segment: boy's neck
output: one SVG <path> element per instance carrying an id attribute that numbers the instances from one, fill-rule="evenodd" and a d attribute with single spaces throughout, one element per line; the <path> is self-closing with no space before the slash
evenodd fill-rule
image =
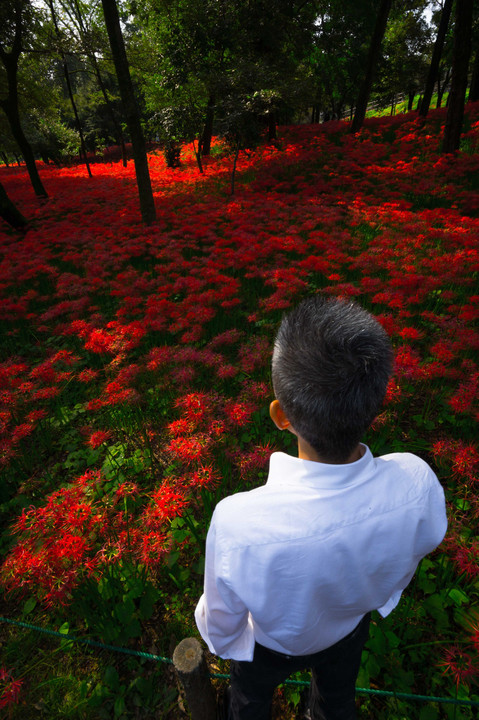
<path id="1" fill-rule="evenodd" d="M 359 443 L 347 459 L 339 463 L 333 463 L 330 461 L 324 460 L 314 449 L 313 447 L 302 438 L 298 436 L 298 458 L 306 460 L 328 464 L 347 464 L 355 462 L 361 458 L 363 454 L 362 446 Z"/>

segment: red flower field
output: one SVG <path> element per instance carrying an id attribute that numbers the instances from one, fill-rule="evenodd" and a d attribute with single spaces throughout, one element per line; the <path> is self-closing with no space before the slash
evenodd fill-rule
<path id="1" fill-rule="evenodd" d="M 350 136 L 346 122 L 282 128 L 280 146 L 264 146 L 239 158 L 236 195 L 229 195 L 232 160 L 218 142 L 200 175 L 191 149 L 185 148 L 182 168 L 167 170 L 161 155 L 149 156 L 158 219 L 153 226 L 141 225 L 133 165 L 94 163 L 90 180 L 82 167 L 38 166 L 50 198 L 39 206 L 24 168 L 0 168 L 0 181 L 31 225 L 23 236 L 1 225 L 0 492 L 3 561 L 0 578 L 6 596 L 4 614 L 55 627 L 68 619 L 72 628 L 108 643 L 138 647 L 150 641 L 155 626 L 157 651 L 168 656 L 171 616 L 184 633 L 196 635 L 192 611 L 201 589 L 203 544 L 212 509 L 219 498 L 264 481 L 269 454 L 278 447 L 294 452 L 269 421 L 271 345 L 282 312 L 308 294 L 317 292 L 355 298 L 378 317 L 393 339 L 397 361 L 386 404 L 366 440 L 375 453 L 410 449 L 432 464 L 447 491 L 450 526 L 444 545 L 421 564 L 414 583 L 393 615 L 373 625 L 359 680 L 359 686 L 478 701 L 479 653 L 477 638 L 479 579 L 479 453 L 477 427 L 479 416 L 479 104 L 468 104 L 461 150 L 456 156 L 439 154 L 445 111 L 432 111 L 422 126 L 414 114 L 368 120 L 359 136 Z M 0 702 L 22 717 L 38 696 L 40 681 L 8 652 L 12 631 L 4 632 L 7 651 L 0 681 Z M 362 700 L 360 718 L 473 718 L 473 708 L 427 703 L 418 708 L 399 700 L 384 701 Z M 105 717 L 90 710 L 74 717 Z M 86 691 L 82 707 L 88 709 L 91 697 Z"/>

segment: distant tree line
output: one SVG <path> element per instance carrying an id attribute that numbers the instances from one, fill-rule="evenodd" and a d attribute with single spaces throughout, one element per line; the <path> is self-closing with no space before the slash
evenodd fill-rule
<path id="1" fill-rule="evenodd" d="M 256 145 L 263 136 L 275 143 L 277 124 L 350 117 L 350 132 L 360 132 L 370 101 L 393 107 L 399 94 L 408 98 L 408 108 L 426 117 L 435 92 L 440 107 L 445 89 L 449 88 L 443 151 L 448 154 L 459 150 L 465 100 L 479 100 L 479 3 L 470 0 L 135 0 L 3 0 L 0 4 L 0 158 L 6 164 L 24 159 L 36 196 L 47 197 L 35 160 L 62 163 L 79 156 L 90 176 L 92 156 L 115 144 L 125 165 L 128 142 L 135 162 L 142 216 L 146 223 L 154 221 L 155 214 L 146 158 L 147 141 L 160 142 L 170 166 L 180 164 L 182 143 L 193 143 L 200 173 L 203 169 L 202 157 L 209 155 L 213 133 L 223 136 L 236 158 L 240 150 Z M 6 193 L 0 193 L 0 216 L 13 217 Z M 412 107 L 418 94 L 421 102 Z"/>

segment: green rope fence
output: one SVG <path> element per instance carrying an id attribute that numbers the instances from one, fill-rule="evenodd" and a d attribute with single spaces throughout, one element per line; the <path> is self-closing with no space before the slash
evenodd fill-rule
<path id="1" fill-rule="evenodd" d="M 86 638 L 79 638 L 73 635 L 44 628 L 25 622 L 11 619 L 0 616 L 0 622 L 31 630 L 51 636 L 102 649 L 135 656 L 162 663 L 173 664 L 172 659 L 145 652 L 112 645 L 105 644 Z M 421 702 L 431 702 L 472 707 L 479 707 L 479 701 L 472 701 L 443 697 L 422 695 L 391 691 L 387 691 L 364 688 L 356 688 L 357 694 L 372 695 Z M 287 680 L 285 684 L 303 687 L 309 686 L 309 682 L 303 681 Z M 228 674 L 211 673 L 211 677 L 215 679 L 230 679 Z"/>

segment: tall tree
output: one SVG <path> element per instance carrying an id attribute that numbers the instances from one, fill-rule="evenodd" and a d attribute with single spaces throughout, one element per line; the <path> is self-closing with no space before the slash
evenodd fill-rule
<path id="1" fill-rule="evenodd" d="M 0 182 L 0 216 L 9 224 L 16 229 L 22 230 L 27 226 L 27 221 L 8 196 L 2 184 Z"/>
<path id="2" fill-rule="evenodd" d="M 451 153 L 459 150 L 464 114 L 464 109 L 468 78 L 468 73 L 471 50 L 471 41 L 474 0 L 456 0 L 452 76 L 442 149 L 442 153 Z"/>
<path id="3" fill-rule="evenodd" d="M 139 195 L 141 214 L 144 222 L 148 224 L 156 220 L 156 214 L 146 151 L 146 146 L 136 99 L 130 73 L 120 22 L 116 0 L 102 0 L 102 6 L 114 64 L 128 128 L 130 134 Z"/>
<path id="4" fill-rule="evenodd" d="M 476 3 L 474 9 L 474 22 L 472 32 L 472 51 L 474 58 L 472 64 L 472 75 L 470 84 L 468 102 L 476 102 L 479 98 L 479 3 Z"/>
<path id="5" fill-rule="evenodd" d="M 48 4 L 50 9 L 52 19 L 57 39 L 60 43 L 60 53 L 62 61 L 63 70 L 69 97 L 72 108 L 75 118 L 76 124 L 80 138 L 80 144 L 85 164 L 89 177 L 92 177 L 92 175 L 85 143 L 83 129 L 79 116 L 74 96 L 70 79 L 70 75 L 66 55 L 61 45 L 61 36 L 57 20 L 57 18 L 53 0 L 48 0 Z"/>
<path id="6" fill-rule="evenodd" d="M 442 10 L 430 65 L 422 99 L 419 109 L 419 116 L 426 117 L 429 109 L 435 83 L 438 76 L 440 62 L 451 14 L 453 4 L 453 0 L 445 0 Z"/>
<path id="7" fill-rule="evenodd" d="M 40 198 L 46 198 L 47 194 L 39 175 L 33 151 L 23 129 L 20 118 L 19 105 L 18 76 L 19 60 L 24 49 L 24 43 L 28 25 L 32 20 L 33 9 L 27 0 L 9 0 L 0 4 L 0 22 L 1 26 L 0 47 L 0 57 L 6 73 L 7 87 L 6 95 L 0 99 L 0 105 L 8 119 L 12 134 L 23 156 L 35 194 Z"/>
<path id="8" fill-rule="evenodd" d="M 391 112 L 394 112 L 394 97 L 405 92 L 408 97 L 408 111 L 412 110 L 414 98 L 418 88 L 422 88 L 423 80 L 428 64 L 428 53 L 430 46 L 430 29 L 424 18 L 424 12 L 426 4 L 425 0 L 402 0 L 402 3 L 393 3 L 382 45 L 382 51 L 377 74 L 379 78 L 375 81 L 373 89 L 374 95 L 391 104 Z"/>
<path id="9" fill-rule="evenodd" d="M 143 70 L 146 103 L 155 123 L 174 116 L 172 109 L 182 107 L 181 120 L 189 116 L 192 122 L 181 122 L 182 127 L 177 127 L 177 137 L 189 141 L 200 136 L 202 152 L 208 151 L 215 118 L 217 127 L 232 111 L 238 120 L 242 106 L 248 115 L 253 105 L 262 113 L 262 126 L 268 128 L 270 137 L 274 135 L 278 113 L 294 103 L 304 85 L 304 72 L 298 72 L 301 61 L 311 44 L 315 16 L 313 4 L 301 0 L 203 0 L 147 0 L 139 10 L 147 29 L 143 39 L 148 55 Z M 186 128 L 191 132 L 189 137 L 183 134 Z M 165 129 L 160 127 L 158 131 L 161 136 Z"/>
<path id="10" fill-rule="evenodd" d="M 375 71 L 377 66 L 381 48 L 381 44 L 385 33 L 388 19 L 392 4 L 392 0 L 381 0 L 376 20 L 374 31 L 371 39 L 364 78 L 359 91 L 354 117 L 351 126 L 350 132 L 355 133 L 359 131 L 363 124 L 370 95 Z"/>
<path id="11" fill-rule="evenodd" d="M 329 0 L 320 0 L 316 20 L 313 47 L 309 50 L 306 63 L 311 73 L 314 84 L 314 88 L 311 103 L 315 108 L 313 121 L 318 120 L 320 110 L 331 117 L 341 117 L 346 106 L 353 106 L 356 100 L 357 90 L 362 77 L 361 70 L 365 64 L 367 53 L 366 39 L 371 36 L 374 26 L 376 14 L 376 3 L 365 0 L 359 3 L 355 0 L 344 0 L 340 2 Z"/>
<path id="12" fill-rule="evenodd" d="M 76 55 L 85 55 L 97 81 L 98 87 L 103 98 L 107 118 L 112 129 L 115 142 L 120 146 L 123 164 L 125 168 L 127 164 L 127 155 L 123 131 L 107 85 L 107 81 L 104 77 L 104 70 L 100 64 L 100 55 L 104 46 L 104 36 L 103 29 L 98 23 L 98 19 L 89 6 L 80 0 L 57 0 L 60 4 L 61 11 L 60 16 L 63 20 L 62 33 L 67 33 L 72 43 L 77 46 Z M 88 117 L 93 121 L 91 112 Z M 95 103 L 97 110 L 100 103 Z"/>
<path id="13" fill-rule="evenodd" d="M 469 92 L 469 102 L 476 102 L 479 98 L 479 50 L 476 50 L 473 66 L 473 70 Z"/>

